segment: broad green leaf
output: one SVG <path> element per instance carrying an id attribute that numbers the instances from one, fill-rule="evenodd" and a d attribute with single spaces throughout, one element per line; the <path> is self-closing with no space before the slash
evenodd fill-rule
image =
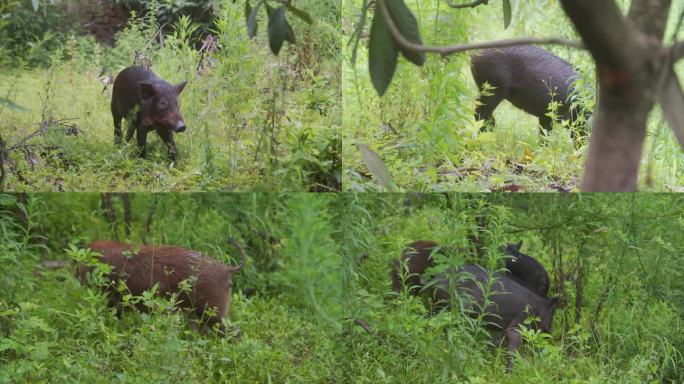
<path id="1" fill-rule="evenodd" d="M 385 0 L 386 6 L 395 25 L 403 37 L 411 43 L 422 45 L 422 41 L 419 32 L 416 18 L 410 10 L 405 4 L 403 0 Z M 417 52 L 405 48 L 399 44 L 397 44 L 403 56 L 415 64 L 419 66 L 423 65 L 426 59 L 426 56 L 424 52 Z"/>
<path id="2" fill-rule="evenodd" d="M 381 186 L 391 191 L 395 190 L 395 187 L 391 177 L 384 163 L 378 155 L 364 144 L 359 144 L 359 148 L 361 152 L 362 158 L 365 165 Z"/>
<path id="3" fill-rule="evenodd" d="M 272 51 L 276 55 L 278 55 L 287 34 L 287 22 L 285 16 L 287 9 L 283 5 L 270 13 L 269 18 L 268 32 L 269 40 L 269 45 Z"/>
<path id="4" fill-rule="evenodd" d="M 512 9 L 510 0 L 503 0 L 502 3 L 503 7 L 504 27 L 505 29 L 509 27 L 512 17 Z"/>
<path id="5" fill-rule="evenodd" d="M 248 37 L 251 39 L 255 37 L 257 32 L 257 16 L 258 10 L 262 3 L 260 0 L 253 9 L 251 7 L 247 1 L 245 12 L 247 16 L 247 29 Z M 246 13 L 249 7 L 249 14 Z"/>
<path id="6" fill-rule="evenodd" d="M 245 5 L 245 10 L 244 12 L 246 23 L 249 23 L 249 19 L 252 12 L 252 8 L 249 0 L 246 0 Z"/>
<path id="7" fill-rule="evenodd" d="M 398 51 L 393 38 L 392 38 L 385 20 L 380 11 L 376 8 L 372 23 L 369 41 L 369 70 L 372 83 L 378 94 L 381 96 L 385 93 L 391 82 L 396 68 L 398 57 Z"/>
<path id="8" fill-rule="evenodd" d="M 310 15 L 306 12 L 293 6 L 288 4 L 289 5 L 286 5 L 287 9 L 293 14 L 310 25 L 314 22 L 313 21 Z"/>

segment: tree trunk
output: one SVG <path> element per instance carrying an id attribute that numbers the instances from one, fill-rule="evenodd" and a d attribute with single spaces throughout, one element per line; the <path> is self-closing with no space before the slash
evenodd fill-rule
<path id="1" fill-rule="evenodd" d="M 599 101 L 592 131 L 581 191 L 636 191 L 638 173 L 646 131 L 647 115 L 654 107 L 662 70 L 667 61 L 661 44 L 672 0 L 633 0 L 628 17 L 623 16 L 614 1 L 577 0 L 561 0 L 562 5 L 596 62 L 599 87 Z"/>

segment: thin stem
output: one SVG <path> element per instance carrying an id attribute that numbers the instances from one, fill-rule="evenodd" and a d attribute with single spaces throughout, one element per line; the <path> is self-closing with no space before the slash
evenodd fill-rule
<path id="1" fill-rule="evenodd" d="M 500 48 L 524 45 L 563 45 L 581 49 L 587 49 L 582 42 L 560 38 L 531 38 L 509 39 L 480 43 L 458 44 L 449 46 L 435 47 L 412 43 L 405 38 L 398 29 L 390 16 L 384 0 L 377 1 L 379 11 L 382 12 L 392 36 L 397 43 L 406 49 L 416 52 L 431 53 L 439 53 L 442 57 L 452 54 L 470 50 L 492 48 Z"/>

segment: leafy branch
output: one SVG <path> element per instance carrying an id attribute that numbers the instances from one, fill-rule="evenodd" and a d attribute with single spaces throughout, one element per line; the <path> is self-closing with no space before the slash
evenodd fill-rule
<path id="1" fill-rule="evenodd" d="M 267 29 L 270 49 L 276 55 L 278 55 L 285 41 L 292 44 L 296 43 L 294 32 L 287 19 L 287 12 L 289 11 L 309 25 L 313 24 L 313 20 L 308 13 L 291 5 L 291 0 L 276 0 L 275 3 L 282 4 L 277 7 L 271 6 L 267 0 L 258 0 L 254 7 L 251 6 L 250 0 L 245 0 L 245 14 L 248 38 L 252 39 L 257 35 L 258 24 L 257 20 L 258 12 L 262 5 L 266 11 L 268 19 L 268 27 Z"/>
<path id="2" fill-rule="evenodd" d="M 418 28 L 416 18 L 402 0 L 372 0 L 363 5 L 360 25 L 351 37 L 356 40 L 352 59 L 355 59 L 355 52 L 358 47 L 358 41 L 361 37 L 360 29 L 365 23 L 366 14 L 371 5 L 375 4 L 375 11 L 371 27 L 369 46 L 369 69 L 372 83 L 378 94 L 382 96 L 390 85 L 396 68 L 399 51 L 406 58 L 417 66 L 422 66 L 425 61 L 425 53 L 438 53 L 443 57 L 456 53 L 479 49 L 494 48 L 500 48 L 523 45 L 565 45 L 581 49 L 585 48 L 583 43 L 577 41 L 560 38 L 532 38 L 508 39 L 496 41 L 445 46 L 429 46 L 423 45 Z M 505 24 L 510 23 L 510 1 L 504 1 L 508 6 L 508 12 L 504 11 Z"/>

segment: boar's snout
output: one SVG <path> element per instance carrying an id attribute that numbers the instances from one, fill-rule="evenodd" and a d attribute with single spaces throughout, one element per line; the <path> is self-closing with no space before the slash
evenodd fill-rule
<path id="1" fill-rule="evenodd" d="M 182 120 L 177 123 L 175 128 L 175 132 L 180 133 L 185 131 L 187 127 L 186 126 L 184 122 Z"/>

